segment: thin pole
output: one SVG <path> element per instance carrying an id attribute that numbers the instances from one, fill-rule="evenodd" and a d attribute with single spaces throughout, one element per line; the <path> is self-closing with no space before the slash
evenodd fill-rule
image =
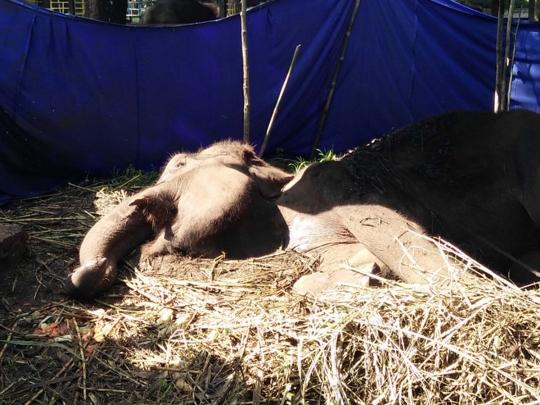
<path id="1" fill-rule="evenodd" d="M 288 82 L 293 70 L 297 57 L 299 50 L 301 46 L 299 43 L 296 48 L 287 74 L 274 108 L 267 130 L 265 136 L 264 140 L 259 153 L 259 157 L 263 157 L 262 156 L 266 148 L 274 121 L 281 103 L 281 100 L 287 86 Z"/>
<path id="2" fill-rule="evenodd" d="M 506 40 L 503 66 L 502 75 L 501 97 L 500 108 L 502 110 L 507 110 L 507 105 L 506 100 L 509 86 L 508 75 L 508 69 L 510 61 L 510 53 L 511 33 L 515 0 L 510 0 L 508 16 L 507 20 L 506 33 Z"/>
<path id="3" fill-rule="evenodd" d="M 514 34 L 514 38 L 513 47 L 512 57 L 509 62 L 509 65 L 513 67 L 515 59 L 515 57 L 517 46 L 517 37 L 521 20 L 521 14 L 522 10 L 521 9 L 520 13 Z M 510 70 L 508 81 L 507 100 L 507 104 L 506 109 L 508 110 L 510 109 L 511 95 L 512 86 L 513 74 L 513 70 Z"/>
<path id="4" fill-rule="evenodd" d="M 340 70 L 343 63 L 351 33 L 361 0 L 356 0 L 356 2 L 352 13 L 345 39 L 343 45 L 341 54 L 333 76 L 330 91 L 325 104 L 319 121 L 317 133 L 314 142 L 311 153 L 311 159 L 313 159 L 317 150 L 318 149 L 324 126 L 331 104 Z"/>
<path id="5" fill-rule="evenodd" d="M 250 133 L 250 97 L 249 92 L 250 88 L 249 81 L 248 47 L 247 40 L 246 2 L 245 0 L 241 2 L 241 10 L 240 14 L 241 24 L 242 49 L 243 63 L 243 83 L 244 105 L 243 140 L 245 143 L 249 143 Z"/>
<path id="6" fill-rule="evenodd" d="M 502 110 L 501 103 L 503 83 L 503 79 L 502 75 L 503 67 L 504 62 L 502 52 L 502 40 L 504 12 L 504 0 L 499 0 L 497 32 L 496 55 L 496 82 L 495 93 L 494 108 L 494 112 L 498 112 Z"/>

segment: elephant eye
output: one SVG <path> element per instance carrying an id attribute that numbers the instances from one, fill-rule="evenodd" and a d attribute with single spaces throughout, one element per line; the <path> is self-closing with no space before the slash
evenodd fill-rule
<path id="1" fill-rule="evenodd" d="M 266 166 L 266 162 L 265 162 L 261 159 L 257 157 L 254 157 L 251 161 L 250 163 L 254 166 Z"/>
<path id="2" fill-rule="evenodd" d="M 185 156 L 183 159 L 177 161 L 176 163 L 176 167 L 178 168 L 184 166 L 185 166 L 186 162 Z"/>
<path id="3" fill-rule="evenodd" d="M 172 167 L 174 167 L 176 169 L 185 166 L 186 162 L 186 155 L 184 154 L 179 154 L 174 157 L 169 164 L 170 166 L 172 162 Z"/>

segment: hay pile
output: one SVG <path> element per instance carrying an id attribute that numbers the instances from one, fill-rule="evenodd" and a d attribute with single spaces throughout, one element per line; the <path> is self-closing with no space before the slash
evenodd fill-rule
<path id="1" fill-rule="evenodd" d="M 0 311 L 0 404 L 66 403 L 115 404 L 348 404 L 429 403 L 433 404 L 532 403 L 540 402 L 540 295 L 537 290 L 523 291 L 496 277 L 471 286 L 455 283 L 444 290 L 421 286 L 406 286 L 394 283 L 376 289 L 349 287 L 339 293 L 329 292 L 318 299 L 294 295 L 291 286 L 300 276 L 316 270 L 317 262 L 294 252 L 279 252 L 271 256 L 244 261 L 206 260 L 172 257 L 138 263 L 136 254 L 128 259 L 119 284 L 95 302 L 82 304 L 67 299 L 59 290 L 68 269 L 75 267 L 77 246 L 86 231 L 110 206 L 154 179 L 130 173 L 107 184 L 97 183 L 68 187 L 51 196 L 23 202 L 19 207 L 0 211 L 0 220 L 24 224 L 30 236 L 31 257 L 5 276 L 10 289 L 2 291 L 4 312 Z M 22 291 L 18 286 L 28 274 L 35 288 Z M 463 262 L 483 273 L 488 271 L 464 258 Z"/>

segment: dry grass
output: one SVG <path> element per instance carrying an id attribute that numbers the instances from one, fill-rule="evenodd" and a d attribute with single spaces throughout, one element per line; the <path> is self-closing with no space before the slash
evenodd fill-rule
<path id="1" fill-rule="evenodd" d="M 69 300 L 59 291 L 68 270 L 75 267 L 77 247 L 85 233 L 100 215 L 125 196 L 124 188 L 131 193 L 155 178 L 130 173 L 107 182 L 68 187 L 50 196 L 22 202 L 17 208 L 0 210 L 0 220 L 24 224 L 30 236 L 31 257 L 5 273 L 2 295 L 4 310 L 0 310 L 0 404 L 144 404 L 318 404 L 386 404 L 390 403 L 471 404 L 486 403 L 531 404 L 540 402 L 540 295 L 537 290 L 523 291 L 496 277 L 471 286 L 457 282 L 444 289 L 390 283 L 382 288 L 349 287 L 339 293 L 329 292 L 318 299 L 300 297 L 292 292 L 292 283 L 318 266 L 314 259 L 292 252 L 282 252 L 263 258 L 243 261 L 207 260 L 173 257 L 139 263 L 135 254 L 128 260 L 120 283 L 95 302 L 82 304 Z M 471 268 L 490 273 L 464 257 L 463 264 Z"/>

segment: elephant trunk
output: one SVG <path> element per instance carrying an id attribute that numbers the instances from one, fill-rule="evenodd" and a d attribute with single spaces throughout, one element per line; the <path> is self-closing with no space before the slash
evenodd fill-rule
<path id="1" fill-rule="evenodd" d="M 117 262 L 153 236 L 152 226 L 145 215 L 135 206 L 129 206 L 129 200 L 120 204 L 96 223 L 87 234 L 82 243 L 79 256 L 81 265 L 67 278 L 66 289 L 68 294 L 77 299 L 88 299 L 98 293 L 107 289 L 114 283 L 117 273 Z"/>

